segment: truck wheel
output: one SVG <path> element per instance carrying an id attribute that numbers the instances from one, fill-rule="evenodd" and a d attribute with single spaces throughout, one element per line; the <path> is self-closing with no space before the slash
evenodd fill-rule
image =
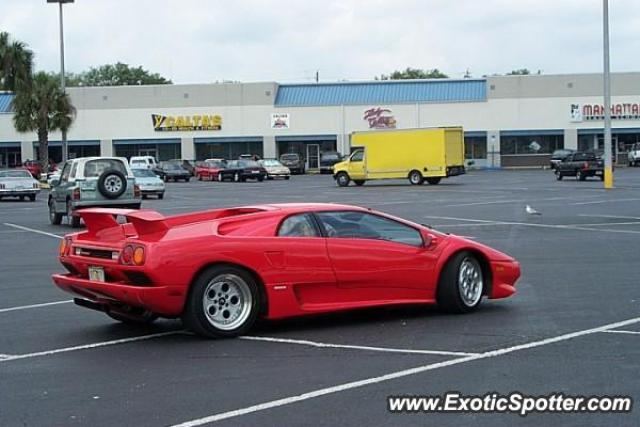
<path id="1" fill-rule="evenodd" d="M 576 174 L 576 179 L 580 181 L 585 181 L 586 179 L 586 175 L 580 170 L 578 170 Z"/>
<path id="2" fill-rule="evenodd" d="M 354 180 L 354 182 L 357 186 L 361 186 L 364 185 L 365 181 L 366 180 Z"/>
<path id="3" fill-rule="evenodd" d="M 480 305 L 484 291 L 484 277 L 481 265 L 476 257 L 468 252 L 460 252 L 451 258 L 442 270 L 438 284 L 437 293 L 437 303 L 442 310 L 453 313 L 465 313 L 473 311 Z"/>
<path id="4" fill-rule="evenodd" d="M 56 213 L 55 208 L 55 202 L 51 198 L 48 203 L 49 207 L 49 218 L 52 225 L 60 225 L 62 220 L 62 214 L 58 213 Z"/>
<path id="5" fill-rule="evenodd" d="M 555 170 L 555 174 L 556 180 L 561 181 L 563 179 L 563 175 L 561 174 L 560 170 L 556 168 Z"/>
<path id="6" fill-rule="evenodd" d="M 414 185 L 422 185 L 424 180 L 422 174 L 418 171 L 414 170 L 410 172 L 408 177 L 411 184 Z"/>
<path id="7" fill-rule="evenodd" d="M 343 172 L 340 172 L 336 177 L 336 182 L 338 186 L 342 187 L 346 187 L 348 186 L 350 182 L 350 178 L 347 173 Z"/>
<path id="8" fill-rule="evenodd" d="M 426 178 L 426 181 L 431 185 L 437 185 L 441 181 L 441 177 L 433 177 L 431 178 Z"/>

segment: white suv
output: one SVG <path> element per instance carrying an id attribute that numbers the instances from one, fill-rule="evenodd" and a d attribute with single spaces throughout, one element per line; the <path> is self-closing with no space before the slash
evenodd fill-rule
<path id="1" fill-rule="evenodd" d="M 151 156 L 132 156 L 129 161 L 131 169 L 149 169 L 153 170 L 157 165 L 155 158 Z"/>
<path id="2" fill-rule="evenodd" d="M 635 166 L 640 165 L 640 143 L 634 143 L 630 148 L 628 152 L 628 165 L 631 166 Z"/>

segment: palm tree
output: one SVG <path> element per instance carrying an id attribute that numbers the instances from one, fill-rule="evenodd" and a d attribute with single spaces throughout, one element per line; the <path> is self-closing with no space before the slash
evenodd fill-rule
<path id="1" fill-rule="evenodd" d="M 19 82 L 28 83 L 32 74 L 33 53 L 23 42 L 17 41 L 10 41 L 8 32 L 0 32 L 0 90 L 14 91 Z"/>
<path id="2" fill-rule="evenodd" d="M 49 132 L 58 130 L 67 132 L 75 115 L 75 109 L 71 103 L 69 96 L 60 89 L 59 82 L 54 77 L 44 72 L 38 72 L 33 76 L 31 85 L 18 84 L 15 98 L 13 102 L 14 116 L 14 126 L 18 132 L 29 132 L 36 131 L 39 143 L 39 158 L 44 172 L 48 171 L 49 160 L 48 155 L 48 136 Z"/>

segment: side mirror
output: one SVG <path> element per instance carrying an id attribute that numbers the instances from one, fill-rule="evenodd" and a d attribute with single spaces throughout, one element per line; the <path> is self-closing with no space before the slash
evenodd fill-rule
<path id="1" fill-rule="evenodd" d="M 426 230 L 422 230 L 421 232 L 423 240 L 423 248 L 427 249 L 431 249 L 435 247 L 438 243 L 439 238 L 435 235 Z"/>
<path id="2" fill-rule="evenodd" d="M 53 187 L 58 186 L 59 184 L 59 179 L 54 179 L 52 180 L 51 181 L 50 186 Z"/>

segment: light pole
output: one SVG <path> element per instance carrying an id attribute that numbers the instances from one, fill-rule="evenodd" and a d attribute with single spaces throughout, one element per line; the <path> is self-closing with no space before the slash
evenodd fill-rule
<path id="1" fill-rule="evenodd" d="M 64 48 L 63 25 L 63 4 L 68 3 L 73 3 L 75 0 L 47 0 L 47 3 L 59 3 L 59 20 L 60 42 L 61 83 L 61 88 L 63 93 L 66 93 L 65 75 L 64 58 Z M 65 162 L 68 158 L 68 148 L 66 130 L 62 130 L 61 134 L 62 162 Z"/>
<path id="2" fill-rule="evenodd" d="M 609 189 L 613 188 L 612 148 L 611 121 L 610 69 L 609 46 L 609 27 L 608 4 L 608 0 L 603 0 L 603 34 L 604 66 L 604 72 L 603 76 L 604 82 L 604 161 L 604 188 Z"/>

